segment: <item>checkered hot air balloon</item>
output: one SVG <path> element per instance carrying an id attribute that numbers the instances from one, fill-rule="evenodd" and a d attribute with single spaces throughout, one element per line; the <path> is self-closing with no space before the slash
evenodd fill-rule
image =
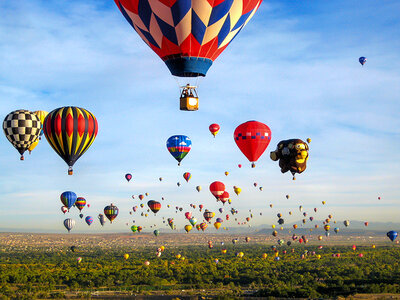
<path id="1" fill-rule="evenodd" d="M 205 76 L 214 61 L 235 37 L 253 16 L 263 0 L 219 0 L 215 1 L 203 0 L 114 0 L 123 15 L 128 22 L 145 42 L 165 63 L 173 75 L 181 77 L 192 77 Z"/>
<path id="2" fill-rule="evenodd" d="M 68 173 L 70 176 L 74 173 L 72 168 L 75 162 L 82 156 L 95 140 L 98 130 L 98 126 L 97 121 L 94 115 L 85 109 L 76 107 L 69 106 L 56 109 L 49 113 L 45 119 L 43 128 L 46 139 L 55 151 L 69 166 Z"/>
<path id="3" fill-rule="evenodd" d="M 36 141 L 37 141 L 42 127 L 39 119 L 34 113 L 27 110 L 20 109 L 12 112 L 8 114 L 5 118 L 3 122 L 3 129 L 6 137 L 9 141 L 17 150 L 21 155 L 20 159 L 24 161 L 24 152 Z"/>

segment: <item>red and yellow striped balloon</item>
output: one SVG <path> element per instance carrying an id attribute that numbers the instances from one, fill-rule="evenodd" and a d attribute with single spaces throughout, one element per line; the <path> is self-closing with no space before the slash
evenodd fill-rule
<path id="1" fill-rule="evenodd" d="M 95 139 L 98 131 L 98 126 L 97 121 L 94 115 L 85 109 L 76 107 L 69 106 L 56 109 L 49 113 L 45 119 L 43 128 L 46 139 L 59 156 L 67 163 L 69 167 L 68 172 L 69 176 L 73 174 L 72 166 L 86 151 L 91 145 Z"/>

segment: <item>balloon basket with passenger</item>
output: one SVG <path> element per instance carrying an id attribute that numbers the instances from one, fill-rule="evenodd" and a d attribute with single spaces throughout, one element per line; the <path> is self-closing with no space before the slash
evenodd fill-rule
<path id="1" fill-rule="evenodd" d="M 196 88 L 198 87 L 188 84 L 186 86 L 182 86 L 180 87 L 181 91 L 180 100 L 180 110 L 185 111 L 194 111 L 198 110 L 199 106 L 199 100 Z"/>

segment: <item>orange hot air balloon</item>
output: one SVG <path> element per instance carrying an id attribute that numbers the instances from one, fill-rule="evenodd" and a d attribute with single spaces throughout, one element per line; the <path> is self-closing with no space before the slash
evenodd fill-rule
<path id="1" fill-rule="evenodd" d="M 369 222 L 365 222 L 364 225 L 367 226 L 369 225 Z"/>
<path id="2" fill-rule="evenodd" d="M 214 137 L 215 139 L 215 137 L 218 133 L 220 129 L 220 125 L 219 125 L 215 123 L 214 123 L 209 126 L 209 130 Z"/>

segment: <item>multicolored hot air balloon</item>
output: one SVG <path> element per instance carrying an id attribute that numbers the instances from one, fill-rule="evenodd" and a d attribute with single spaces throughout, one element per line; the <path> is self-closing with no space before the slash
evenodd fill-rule
<path id="1" fill-rule="evenodd" d="M 271 130 L 267 125 L 260 122 L 254 121 L 249 121 L 240 125 L 235 129 L 234 134 L 234 139 L 237 145 L 241 151 L 248 159 L 252 163 L 252 167 L 254 167 L 255 163 L 264 152 L 268 146 L 271 140 Z"/>
<path id="2" fill-rule="evenodd" d="M 149 200 L 147 204 L 149 207 L 153 212 L 155 215 L 161 208 L 161 203 L 153 200 Z"/>
<path id="3" fill-rule="evenodd" d="M 187 172 L 186 171 L 183 175 L 183 177 L 186 181 L 187 183 L 191 178 L 192 177 L 191 173 Z"/>
<path id="4" fill-rule="evenodd" d="M 172 75 L 185 78 L 205 76 L 214 61 L 254 15 L 263 0 L 232 0 L 208 1 L 178 1 L 146 0 L 114 0 L 118 7 L 125 18 L 150 48 L 162 59 L 169 69 Z M 197 110 L 198 104 L 191 108 L 182 108 L 181 102 L 181 110 Z"/>
<path id="5" fill-rule="evenodd" d="M 20 109 L 12 112 L 8 114 L 5 118 L 3 122 L 3 130 L 7 139 L 17 150 L 21 154 L 20 160 L 24 160 L 24 153 L 34 142 L 38 140 L 39 136 L 42 126 L 40 121 L 36 114 L 27 110 Z"/>
<path id="6" fill-rule="evenodd" d="M 69 233 L 71 230 L 75 225 L 75 221 L 72 219 L 69 218 L 64 220 L 64 225 L 65 227 L 68 231 Z"/>
<path id="7" fill-rule="evenodd" d="M 206 210 L 203 215 L 204 219 L 206 219 L 206 221 L 210 221 L 215 215 L 215 213 L 210 211 Z"/>
<path id="8" fill-rule="evenodd" d="M 111 224 L 113 220 L 118 216 L 119 210 L 116 206 L 111 203 L 110 205 L 105 207 L 104 210 L 104 212 L 105 216 L 110 220 Z"/>
<path id="9" fill-rule="evenodd" d="M 68 210 L 69 209 L 65 206 L 62 206 L 61 209 L 61 210 L 63 213 L 64 215 Z"/>
<path id="10" fill-rule="evenodd" d="M 69 167 L 68 172 L 69 176 L 73 174 L 73 170 L 72 168 L 75 163 L 87 150 L 92 144 L 97 136 L 98 128 L 97 120 L 93 114 L 82 108 L 69 106 L 56 109 L 49 113 L 45 119 L 43 126 L 44 134 L 48 142 L 58 155 L 66 162 Z"/>
<path id="11" fill-rule="evenodd" d="M 219 125 L 215 123 L 214 123 L 209 126 L 209 130 L 214 137 L 215 139 L 215 137 L 218 133 L 220 129 L 220 125 Z"/>
<path id="12" fill-rule="evenodd" d="M 90 226 L 93 222 L 93 218 L 91 216 L 87 216 L 85 219 L 86 223 Z"/>
<path id="13" fill-rule="evenodd" d="M 85 206 L 86 204 L 86 202 L 85 198 L 81 197 L 78 197 L 75 202 L 75 206 L 79 209 L 80 212 Z"/>
<path id="14" fill-rule="evenodd" d="M 39 138 L 40 140 L 40 136 L 44 135 L 43 134 L 43 127 L 44 121 L 46 117 L 48 114 L 48 112 L 46 111 L 40 110 L 38 111 L 34 111 L 34 113 L 39 119 L 41 123 L 42 127 L 41 132 L 40 130 Z"/>
<path id="15" fill-rule="evenodd" d="M 70 191 L 65 191 L 67 192 L 63 192 L 60 196 L 60 199 L 63 204 L 68 208 L 68 211 L 75 203 L 77 199 L 77 195 L 74 192 Z"/>
<path id="16" fill-rule="evenodd" d="M 179 166 L 181 162 L 186 155 L 190 152 L 192 143 L 189 137 L 188 137 L 184 135 L 175 135 L 170 137 L 167 141 L 166 145 L 168 150 L 173 157 L 178 161 Z"/>

